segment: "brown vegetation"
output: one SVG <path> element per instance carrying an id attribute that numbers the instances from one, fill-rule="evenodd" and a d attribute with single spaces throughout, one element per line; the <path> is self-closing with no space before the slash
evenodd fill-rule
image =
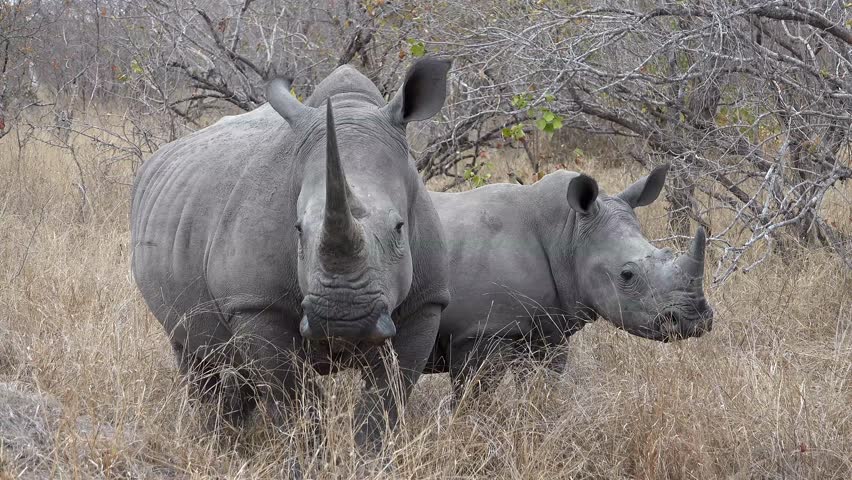
<path id="1" fill-rule="evenodd" d="M 402 427 L 387 448 L 395 461 L 395 473 L 382 472 L 378 463 L 357 458 L 352 452 L 351 417 L 355 386 L 352 376 L 340 375 L 323 384 L 331 393 L 322 413 L 328 435 L 323 449 L 308 449 L 301 422 L 293 430 L 278 431 L 261 419 L 241 435 L 207 429 L 206 408 L 192 400 L 180 379 L 163 332 L 138 295 L 130 277 L 128 241 L 129 169 L 109 171 L 83 137 L 76 140 L 80 169 L 64 150 L 33 142 L 20 153 L 9 140 L 0 145 L 0 400 L 0 477 L 280 478 L 293 454 L 300 459 L 308 478 L 584 478 L 852 478 L 852 277 L 841 261 L 825 247 L 796 250 L 792 255 L 771 257 L 748 274 L 739 273 L 707 292 L 718 312 L 712 334 L 676 344 L 659 344 L 629 336 L 602 321 L 587 327 L 571 341 L 568 373 L 554 379 L 538 371 L 519 386 L 506 381 L 497 393 L 453 415 L 448 410 L 449 384 L 443 376 L 426 377 L 417 385 Z M 582 169 L 598 178 L 609 192 L 625 185 L 639 175 L 608 159 L 585 158 Z M 823 213 L 847 232 L 852 228 L 852 203 L 849 190 L 833 191 Z M 649 238 L 667 237 L 665 200 L 639 212 Z M 15 434 L 23 414 L 43 431 L 32 437 Z M 83 216 L 78 178 L 85 179 L 87 203 Z M 505 174 L 501 162 L 494 162 L 494 180 Z"/>
<path id="2" fill-rule="evenodd" d="M 850 107 L 852 76 L 850 5 L 840 0 L 783 2 L 769 0 L 498 2 L 343 0 L 323 4 L 302 0 L 281 2 L 0 0 L 0 477 L 279 478 L 295 455 L 309 478 L 554 478 L 582 477 L 697 478 L 852 478 L 852 217 Z M 673 164 L 665 199 L 639 212 L 647 235 L 670 244 L 702 222 L 711 231 L 707 287 L 718 313 L 712 334 L 666 346 L 628 336 L 602 321 L 587 327 L 571 341 L 569 371 L 557 379 L 539 371 L 518 385 L 507 381 L 498 392 L 453 414 L 448 410 L 449 384 L 443 376 L 426 377 L 416 388 L 403 425 L 387 449 L 396 471 L 351 454 L 355 380 L 345 373 L 322 383 L 331 392 L 321 414 L 328 434 L 320 450 L 308 446 L 304 418 L 280 432 L 261 418 L 241 434 L 210 428 L 210 408 L 194 401 L 179 377 L 162 329 L 145 308 L 130 278 L 127 217 L 132 170 L 161 145 L 234 110 L 249 110 L 264 102 L 263 83 L 274 74 L 293 77 L 296 93 L 305 96 L 338 64 L 353 63 L 387 95 L 397 87 L 406 64 L 425 53 L 453 57 L 449 99 L 440 120 L 411 128 L 416 160 L 431 188 L 464 188 L 495 181 L 533 181 L 540 173 L 564 167 L 594 175 L 608 192 L 618 190 L 660 162 Z"/>

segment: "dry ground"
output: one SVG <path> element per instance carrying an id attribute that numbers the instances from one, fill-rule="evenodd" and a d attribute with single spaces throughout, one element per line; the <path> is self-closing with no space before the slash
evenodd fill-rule
<path id="1" fill-rule="evenodd" d="M 261 421 L 241 435 L 211 433 L 205 426 L 205 408 L 191 400 L 179 378 L 161 327 L 146 310 L 130 279 L 128 246 L 129 170 L 100 160 L 100 153 L 80 139 L 77 151 L 88 190 L 89 204 L 81 208 L 77 168 L 65 151 L 33 143 L 21 154 L 7 136 L 0 148 L 0 477 L 118 478 L 280 478 L 293 454 L 299 457 L 310 478 L 573 478 L 852 478 L 852 278 L 826 251 L 804 251 L 786 264 L 775 257 L 750 274 L 739 274 L 707 293 L 718 311 L 713 332 L 701 338 L 665 345 L 632 337 L 599 320 L 572 339 L 569 369 L 562 378 L 548 380 L 539 372 L 516 389 L 514 382 L 505 382 L 498 393 L 454 416 L 447 409 L 449 389 L 445 376 L 428 377 L 417 386 L 403 425 L 389 447 L 397 469 L 391 474 L 352 455 L 350 416 L 353 401 L 351 377 L 344 375 L 325 385 L 333 392 L 323 414 L 329 433 L 326 446 L 317 453 L 306 448 L 303 435 L 277 431 Z M 631 182 L 641 172 L 610 166 L 619 162 L 585 159 L 583 166 L 611 192 Z M 665 237 L 664 201 L 640 212 L 648 237 Z M 852 227 L 850 196 L 835 195 L 832 216 Z"/>

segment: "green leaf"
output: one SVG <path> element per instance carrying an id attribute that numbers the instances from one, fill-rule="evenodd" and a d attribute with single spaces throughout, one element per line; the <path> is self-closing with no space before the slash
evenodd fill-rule
<path id="1" fill-rule="evenodd" d="M 563 125 L 562 123 L 562 119 L 559 117 L 557 117 L 553 120 L 552 125 L 555 130 L 561 129 Z"/>
<path id="2" fill-rule="evenodd" d="M 550 111 L 549 110 L 544 112 L 542 118 L 549 123 L 553 121 L 554 119 L 554 114 Z"/>
<path id="3" fill-rule="evenodd" d="M 410 54 L 414 57 L 420 57 L 424 56 L 427 52 L 424 42 L 418 40 L 412 39 L 408 39 L 407 42 L 409 44 Z"/>
<path id="4" fill-rule="evenodd" d="M 511 105 L 517 109 L 522 109 L 526 108 L 530 100 L 530 95 L 525 93 L 523 94 L 519 94 L 514 96 L 511 101 Z"/>
<path id="5" fill-rule="evenodd" d="M 538 119 L 535 123 L 537 128 L 540 130 L 545 130 L 548 124 L 544 119 Z"/>
<path id="6" fill-rule="evenodd" d="M 130 66 L 131 70 L 136 74 L 140 74 L 145 73 L 143 69 L 137 60 L 138 59 L 133 59 Z"/>
<path id="7" fill-rule="evenodd" d="M 545 101 L 549 103 L 552 103 L 557 98 L 553 95 L 551 94 L 546 94 L 544 97 Z"/>
<path id="8" fill-rule="evenodd" d="M 510 127 L 505 127 L 501 130 L 501 134 L 503 138 L 515 140 L 519 140 L 525 137 L 525 133 L 521 124 L 516 124 Z"/>
<path id="9" fill-rule="evenodd" d="M 491 166 L 490 163 L 484 163 L 464 170 L 463 177 L 473 188 L 477 188 L 486 185 L 493 175 L 484 171 Z"/>
<path id="10" fill-rule="evenodd" d="M 688 70 L 690 65 L 689 63 L 689 59 L 686 54 L 681 54 L 677 56 L 677 64 L 680 69 L 684 72 Z"/>

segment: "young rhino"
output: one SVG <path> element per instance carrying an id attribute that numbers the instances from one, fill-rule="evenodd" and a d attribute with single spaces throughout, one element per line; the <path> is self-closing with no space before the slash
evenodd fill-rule
<path id="1" fill-rule="evenodd" d="M 665 342 L 700 335 L 711 329 L 713 313 L 703 294 L 705 232 L 699 227 L 689 253 L 676 257 L 669 248 L 657 249 L 643 236 L 633 208 L 652 204 L 663 188 L 669 166 L 661 166 L 614 197 L 600 192 L 593 178 L 576 172 L 556 171 L 531 186 L 498 184 L 460 193 L 429 193 L 442 221 L 450 254 L 451 305 L 443 312 L 439 334 L 427 371 L 431 373 L 450 372 L 457 403 L 473 375 L 482 367 L 486 356 L 493 353 L 532 357 L 539 362 L 548 359 L 550 368 L 561 370 L 565 355 L 545 356 L 547 349 L 565 343 L 568 337 L 599 316 L 634 335 Z M 489 364 L 489 373 L 480 377 L 469 393 L 476 396 L 493 383 L 501 367 Z"/>

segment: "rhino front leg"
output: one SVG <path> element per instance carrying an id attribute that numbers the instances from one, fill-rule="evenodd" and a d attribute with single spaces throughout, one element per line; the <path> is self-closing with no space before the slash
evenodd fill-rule
<path id="1" fill-rule="evenodd" d="M 260 311 L 244 311 L 234 316 L 231 323 L 234 333 L 234 345 L 244 362 L 243 369 L 249 373 L 256 390 L 259 400 L 262 399 L 269 409 L 276 423 L 283 424 L 288 420 L 287 415 L 293 407 L 305 403 L 314 404 L 312 395 L 319 392 L 303 370 L 302 345 L 301 335 L 285 327 L 298 323 L 290 321 L 279 311 L 269 309 Z M 313 412 L 312 408 L 307 411 Z"/>
<path id="2" fill-rule="evenodd" d="M 256 398 L 254 388 L 250 383 L 248 372 L 236 368 L 237 362 L 228 344 L 211 348 L 206 352 L 189 352 L 183 344 L 173 340 L 172 345 L 181 373 L 194 388 L 195 392 L 201 400 L 218 403 L 219 411 L 225 422 L 233 427 L 239 427 L 256 407 Z"/>
<path id="3" fill-rule="evenodd" d="M 427 304 L 416 312 L 399 321 L 397 331 L 391 342 L 396 358 L 398 370 L 391 365 L 392 359 L 378 355 L 362 372 L 365 382 L 365 390 L 356 412 L 356 443 L 360 446 L 376 452 L 381 450 L 383 432 L 392 430 L 398 422 L 399 413 L 420 376 L 432 351 L 439 327 L 441 307 L 436 304 Z"/>
<path id="4" fill-rule="evenodd" d="M 520 359 L 516 368 L 513 369 L 516 390 L 519 394 L 526 391 L 530 387 L 529 380 L 534 378 L 538 374 L 542 374 L 544 378 L 544 388 L 548 389 L 558 382 L 566 368 L 567 362 L 567 348 L 563 345 L 558 345 L 554 346 L 546 346 L 532 352 L 532 355 L 526 355 Z"/>
<path id="5" fill-rule="evenodd" d="M 450 358 L 450 375 L 453 391 L 452 409 L 456 411 L 463 398 L 475 399 L 492 390 L 503 377 L 507 369 L 501 355 L 504 345 L 498 340 L 488 340 L 480 338 L 467 340 L 451 347 Z"/>

